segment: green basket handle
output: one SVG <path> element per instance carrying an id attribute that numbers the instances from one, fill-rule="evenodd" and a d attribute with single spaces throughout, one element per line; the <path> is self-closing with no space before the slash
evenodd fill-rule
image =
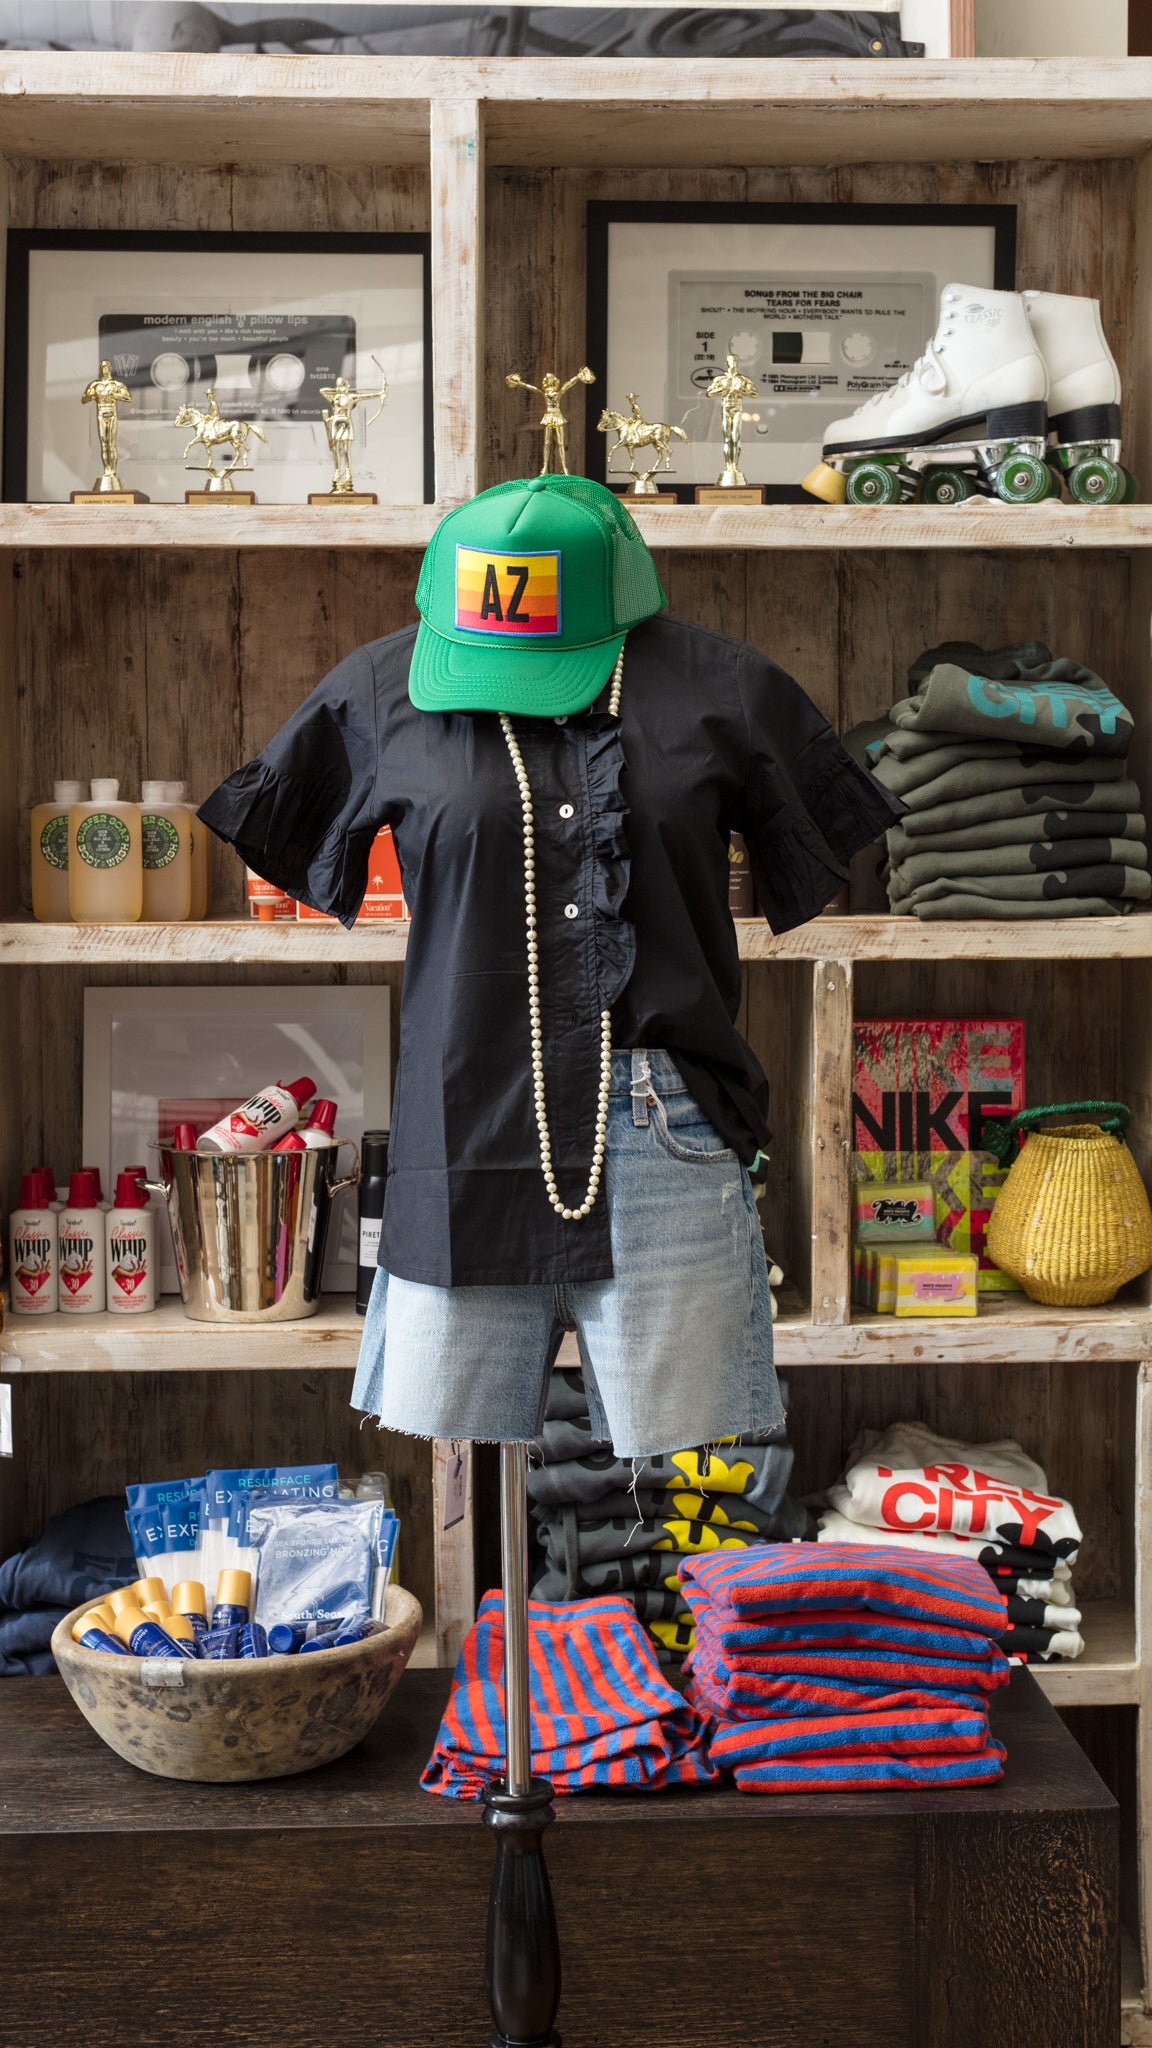
<path id="1" fill-rule="evenodd" d="M 1125 1141 L 1133 1112 L 1125 1105 L 1117 1102 L 1093 1100 L 1067 1103 L 1023 1111 L 1008 1121 L 986 1117 L 982 1131 L 982 1145 L 1004 1166 L 1012 1165 L 1019 1153 L 1021 1137 L 1041 1122 L 1054 1117 L 1071 1118 L 1088 1116 L 1121 1143 Z"/>

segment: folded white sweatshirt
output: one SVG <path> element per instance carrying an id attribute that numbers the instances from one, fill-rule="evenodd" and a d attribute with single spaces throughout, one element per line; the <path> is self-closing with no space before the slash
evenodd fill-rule
<path id="1" fill-rule="evenodd" d="M 1075 1556 L 1083 1535 L 1069 1502 L 1049 1494 L 1045 1472 L 1012 1439 L 970 1447 L 938 1436 L 920 1423 L 899 1423 L 882 1434 L 863 1431 L 852 1446 L 843 1478 L 828 1490 L 828 1503 L 835 1511 L 860 1525 L 904 1535 L 922 1532 L 967 1536 L 1037 1552 L 1037 1561 Z"/>

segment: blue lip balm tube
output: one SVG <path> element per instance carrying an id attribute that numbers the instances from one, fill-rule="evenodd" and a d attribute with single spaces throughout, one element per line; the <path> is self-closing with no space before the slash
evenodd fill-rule
<path id="1" fill-rule="evenodd" d="M 268 1635 L 260 1623 L 251 1623 L 242 1627 L 239 1632 L 238 1652 L 241 1659 L 266 1658 L 269 1653 Z"/>
<path id="2" fill-rule="evenodd" d="M 180 1582 L 173 1587 L 172 1606 L 175 1613 L 184 1615 L 188 1619 L 197 1642 L 208 1632 L 205 1592 L 201 1582 Z"/>
<path id="3" fill-rule="evenodd" d="M 120 1655 L 130 1654 L 125 1645 L 109 1632 L 103 1624 L 102 1616 L 89 1612 L 81 1617 L 73 1626 L 71 1633 L 74 1641 L 87 1649 Z"/>
<path id="4" fill-rule="evenodd" d="M 160 1624 L 147 1618 L 140 1610 L 129 1606 L 121 1609 L 116 1618 L 115 1626 L 117 1635 L 122 1643 L 126 1643 L 131 1653 L 145 1658 L 162 1657 L 195 1658 L 196 1652 L 191 1645 L 169 1635 Z"/>
<path id="5" fill-rule="evenodd" d="M 267 1641 L 269 1653 L 275 1655 L 292 1655 L 298 1651 L 304 1639 L 304 1626 L 284 1623 L 274 1625 L 267 1633 Z"/>
<path id="6" fill-rule="evenodd" d="M 338 1627 L 334 1627 L 321 1634 L 315 1636 L 301 1644 L 299 1655 L 335 1648 L 340 1631 Z"/>
<path id="7" fill-rule="evenodd" d="M 251 1573 L 237 1569 L 224 1569 L 219 1574 L 215 1604 L 212 1615 L 212 1629 L 246 1625 L 250 1619 L 252 1588 Z"/>
<path id="8" fill-rule="evenodd" d="M 239 1628 L 233 1626 L 214 1628 L 200 1638 L 199 1652 L 202 1660 L 223 1660 L 234 1659 L 239 1656 Z"/>

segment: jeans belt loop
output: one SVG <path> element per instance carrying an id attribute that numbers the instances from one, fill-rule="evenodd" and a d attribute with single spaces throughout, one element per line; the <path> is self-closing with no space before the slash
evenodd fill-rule
<path id="1" fill-rule="evenodd" d="M 632 1067 L 631 1090 L 633 1121 L 635 1126 L 647 1126 L 649 1122 L 648 1111 L 648 1101 L 652 1091 L 650 1063 L 647 1050 L 643 1048 L 633 1048 L 632 1053 Z"/>

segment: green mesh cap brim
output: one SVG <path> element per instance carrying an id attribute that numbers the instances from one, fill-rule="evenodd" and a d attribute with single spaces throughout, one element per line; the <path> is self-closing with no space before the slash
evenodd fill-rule
<path id="1" fill-rule="evenodd" d="M 545 651 L 521 646 L 462 644 L 439 633 L 422 620 L 418 630 L 409 672 L 409 695 L 416 708 L 426 712 L 485 711 L 553 718 L 573 715 L 590 707 L 605 687 L 624 643 L 625 633 L 577 649 Z"/>

